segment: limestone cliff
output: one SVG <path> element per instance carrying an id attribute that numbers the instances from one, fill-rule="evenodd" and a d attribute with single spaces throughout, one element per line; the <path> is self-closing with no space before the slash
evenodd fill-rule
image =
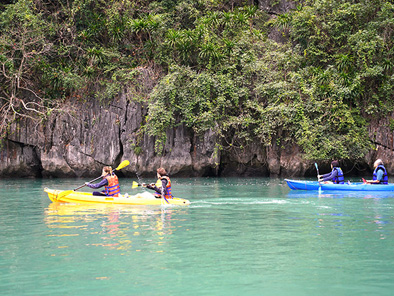
<path id="1" fill-rule="evenodd" d="M 7 139 L 2 143 L 0 153 L 0 177 L 93 177 L 99 175 L 103 165 L 117 166 L 123 160 L 130 160 L 130 165 L 122 170 L 123 176 L 154 175 L 156 167 L 165 167 L 172 176 L 306 176 L 315 174 L 313 162 L 304 160 L 300 149 L 296 145 L 281 147 L 274 145 L 267 148 L 256 142 L 242 150 L 229 150 L 221 151 L 216 148 L 217 139 L 214 132 L 210 131 L 201 136 L 197 136 L 184 126 L 179 126 L 167 132 L 167 141 L 162 155 L 156 155 L 154 147 L 156 139 L 141 132 L 147 108 L 144 104 L 127 99 L 123 93 L 109 104 L 104 106 L 93 99 L 82 102 L 67 103 L 63 106 L 64 112 L 52 114 L 44 124 L 37 125 L 27 121 L 20 121 L 13 124 Z M 369 128 L 371 139 L 376 145 L 376 149 L 371 151 L 362 165 L 363 169 L 370 168 L 375 158 L 382 158 L 390 174 L 394 173 L 393 157 L 394 146 L 393 133 L 388 127 L 388 119 L 384 119 Z M 344 164 L 346 171 L 350 171 L 352 164 Z M 330 169 L 327 162 L 325 169 Z"/>
<path id="2" fill-rule="evenodd" d="M 172 174 L 194 176 L 217 175 L 220 161 L 220 154 L 215 149 L 215 135 L 212 131 L 207 133 L 202 137 L 197 137 L 191 134 L 187 128 L 180 126 L 168 132 L 163 155 L 157 155 L 154 149 L 155 139 L 141 133 L 141 129 L 147 108 L 142 104 L 127 100 L 125 95 L 121 95 L 107 106 L 102 106 L 94 100 L 83 102 L 70 103 L 62 107 L 65 111 L 59 114 L 53 114 L 44 124 L 36 126 L 32 122 L 20 121 L 13 124 L 8 137 L 1 146 L 0 161 L 0 176 L 42 177 L 66 177 L 97 176 L 103 165 L 110 165 L 114 167 L 127 158 L 131 165 L 122 170 L 123 175 L 140 174 L 152 174 L 156 168 L 161 166 L 167 168 Z"/>

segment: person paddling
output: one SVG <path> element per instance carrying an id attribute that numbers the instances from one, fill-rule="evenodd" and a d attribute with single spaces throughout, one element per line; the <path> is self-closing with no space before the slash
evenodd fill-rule
<path id="1" fill-rule="evenodd" d="M 103 191 L 99 192 L 95 191 L 94 190 L 93 195 L 98 196 L 109 196 L 118 197 L 120 192 L 120 187 L 119 183 L 118 178 L 110 166 L 105 166 L 102 171 L 102 176 L 103 178 L 101 182 L 94 184 L 87 182 L 86 181 L 85 185 L 93 189 L 96 189 L 105 186 Z"/>
<path id="2" fill-rule="evenodd" d="M 319 181 L 326 182 L 331 182 L 335 184 L 344 184 L 344 175 L 342 170 L 339 166 L 339 162 L 336 160 L 335 160 L 331 162 L 331 167 L 332 171 L 329 173 L 321 175 L 318 175 L 318 177 Z"/>
<path id="3" fill-rule="evenodd" d="M 374 163 L 374 169 L 373 176 L 373 180 L 367 180 L 366 183 L 369 184 L 388 184 L 388 176 L 387 171 L 383 164 L 383 162 L 381 159 L 377 159 Z"/>
<path id="4" fill-rule="evenodd" d="M 158 168 L 157 171 L 157 175 L 158 181 L 154 184 L 141 184 L 147 188 L 155 191 L 154 195 L 158 198 L 164 198 L 165 200 L 174 198 L 173 197 L 171 191 L 171 181 L 165 169 L 163 168 Z"/>

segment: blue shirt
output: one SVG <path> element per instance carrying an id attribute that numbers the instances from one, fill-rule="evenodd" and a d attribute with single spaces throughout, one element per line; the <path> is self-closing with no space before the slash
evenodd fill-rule
<path id="1" fill-rule="evenodd" d="M 384 171 L 380 169 L 378 171 L 377 169 L 376 176 L 377 180 L 381 181 L 379 182 L 383 181 L 384 173 Z"/>

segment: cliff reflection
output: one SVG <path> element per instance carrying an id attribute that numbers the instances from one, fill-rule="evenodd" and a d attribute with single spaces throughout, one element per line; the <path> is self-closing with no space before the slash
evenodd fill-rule
<path id="1" fill-rule="evenodd" d="M 45 222 L 51 230 L 49 236 L 58 237 L 80 237 L 83 241 L 84 246 L 99 246 L 116 250 L 131 251 L 140 251 L 163 252 L 165 248 L 161 247 L 166 244 L 174 232 L 183 227 L 181 222 L 185 220 L 185 216 L 188 212 L 188 208 L 172 207 L 148 206 L 101 205 L 83 205 L 51 203 L 45 211 Z M 69 246 L 64 246 L 64 240 L 58 243 L 64 248 Z M 72 244 L 72 238 L 70 238 L 70 244 Z"/>

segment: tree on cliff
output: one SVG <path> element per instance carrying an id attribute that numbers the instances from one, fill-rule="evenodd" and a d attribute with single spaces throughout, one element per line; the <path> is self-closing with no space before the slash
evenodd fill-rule
<path id="1" fill-rule="evenodd" d="M 44 93 L 39 89 L 40 81 L 39 76 L 39 66 L 50 52 L 52 48 L 52 44 L 48 42 L 46 35 L 48 34 L 48 26 L 34 10 L 31 1 L 19 1 L 14 5 L 10 5 L 0 14 L 0 30 L 2 33 L 0 36 L 0 82 L 1 86 L 0 103 L 0 132 L 3 137 L 9 125 L 16 119 L 25 117 L 35 121 L 39 120 L 45 117 L 50 109 Z"/>
<path id="2" fill-rule="evenodd" d="M 84 0 L 53 1 L 31 0 L 19 0 L 5 5 L 0 18 L 0 36 L 1 128 L 3 133 L 8 124 L 18 116 L 44 115 L 51 105 L 61 100 L 80 100 L 87 96 L 95 97 L 101 102 L 111 98 L 126 88 L 145 93 L 137 99 L 145 101 L 149 111 L 143 131 L 155 136 L 157 152 L 162 152 L 167 130 L 183 123 L 197 135 L 212 129 L 218 136 L 217 148 L 241 151 L 252 143 L 258 143 L 263 147 L 274 145 L 285 147 L 289 144 L 298 144 L 308 159 L 338 158 L 356 160 L 363 157 L 371 147 L 367 127 L 372 117 L 388 115 L 393 111 L 394 76 L 394 5 L 388 1 L 315 0 L 295 1 L 304 3 L 295 9 L 272 17 L 252 4 L 257 1 L 243 0 L 183 0 L 179 1 L 119 0 L 110 1 Z M 149 69 L 157 84 L 154 89 L 141 87 L 140 69 Z M 269 38 L 273 26 L 281 31 L 288 42 L 278 43 Z"/>
<path id="3" fill-rule="evenodd" d="M 258 141 L 266 147 L 275 144 L 282 147 L 294 143 L 299 144 L 308 159 L 362 159 L 371 147 L 367 127 L 370 119 L 393 111 L 393 83 L 394 5 L 385 1 L 340 1 L 332 0 L 316 1 L 312 0 L 268 22 L 264 22 L 264 14 L 260 12 L 255 13 L 251 7 L 237 7 L 228 11 L 218 11 L 208 12 L 196 18 L 192 29 L 184 29 L 185 23 L 169 30 L 162 45 L 165 61 L 170 66 L 167 74 L 152 93 L 152 102 L 146 127 L 149 133 L 158 137 L 164 143 L 165 130 L 183 122 L 197 133 L 211 129 L 221 136 L 223 148 L 242 150 L 246 145 Z M 275 26 L 290 38 L 288 44 L 279 44 L 266 37 L 270 25 Z M 184 56 L 192 57 L 185 61 Z"/>

